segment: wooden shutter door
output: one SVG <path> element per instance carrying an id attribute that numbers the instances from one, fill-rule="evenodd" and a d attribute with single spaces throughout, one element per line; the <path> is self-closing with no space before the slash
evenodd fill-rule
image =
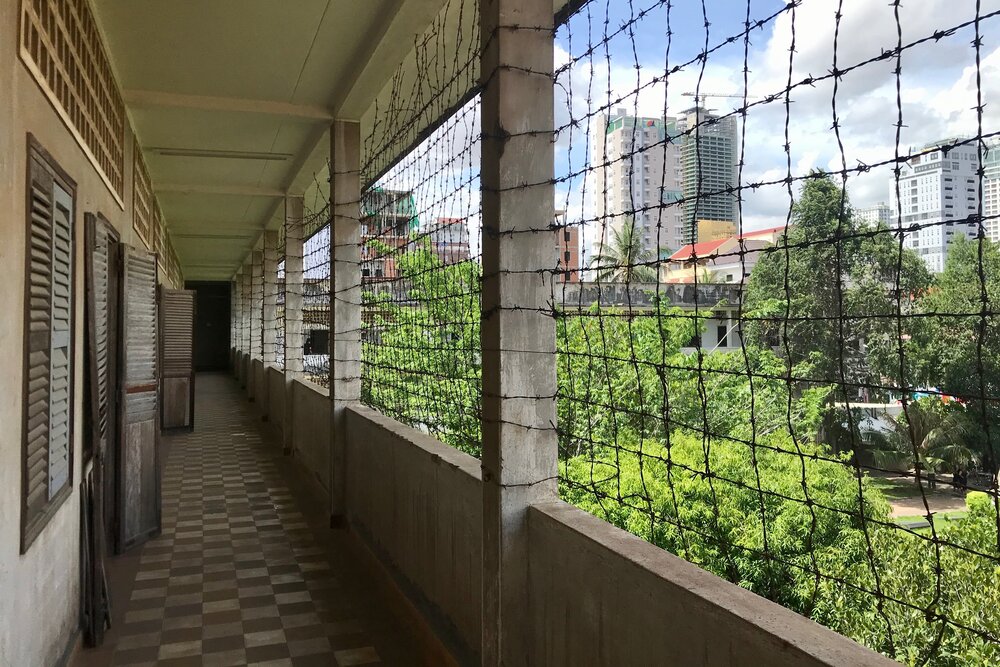
<path id="1" fill-rule="evenodd" d="M 158 442 L 159 438 L 156 293 L 156 255 L 123 245 L 122 260 L 123 274 L 122 287 L 123 371 L 119 459 L 119 537 L 121 550 L 125 550 L 143 542 L 160 532 L 160 490 Z"/>
<path id="2" fill-rule="evenodd" d="M 160 288 L 160 318 L 161 374 L 162 428 L 192 428 L 194 404 L 194 356 L 195 292 L 187 290 Z"/>

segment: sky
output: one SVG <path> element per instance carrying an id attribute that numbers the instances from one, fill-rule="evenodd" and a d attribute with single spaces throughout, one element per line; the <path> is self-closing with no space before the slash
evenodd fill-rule
<path id="1" fill-rule="evenodd" d="M 588 180 L 589 130 L 598 112 L 619 108 L 640 116 L 676 115 L 691 106 L 690 91 L 740 95 L 740 99 L 709 98 L 708 106 L 723 115 L 742 105 L 742 94 L 755 103 L 739 126 L 744 186 L 808 174 L 812 169 L 835 170 L 877 164 L 942 138 L 978 135 L 975 36 L 976 0 L 903 0 L 896 9 L 886 0 L 800 0 L 794 7 L 780 0 L 674 0 L 667 7 L 666 0 L 593 0 L 557 30 L 555 48 L 556 195 L 555 208 L 567 210 L 570 223 L 594 218 L 594 171 Z M 472 100 L 380 180 L 382 187 L 413 190 L 423 225 L 440 217 L 463 217 L 469 221 L 474 256 L 479 248 L 479 100 Z M 1000 131 L 1000 14 L 1000 0 L 980 0 L 982 135 Z M 742 230 L 747 231 L 784 224 L 799 186 L 778 183 L 744 191 Z M 846 188 L 855 209 L 888 201 L 893 175 L 887 166 L 849 175 Z M 866 62 L 897 46 L 896 12 L 903 44 L 926 41 L 904 49 L 898 78 L 895 58 Z M 589 248 L 597 234 L 595 222 L 583 225 L 584 246 Z M 829 75 L 836 55 L 839 70 L 849 70 L 836 83 Z M 897 82 L 902 111 L 897 150 Z M 840 133 L 839 140 L 833 129 L 835 101 Z M 802 80 L 828 77 L 806 86 Z M 752 30 L 743 29 L 748 11 Z"/>
<path id="2" fill-rule="evenodd" d="M 835 37 L 838 69 L 853 67 L 897 46 L 897 23 L 889 0 L 802 0 L 794 9 L 777 0 L 749 0 L 750 23 L 763 22 L 744 36 L 747 0 L 674 0 L 670 9 L 657 0 L 594 0 L 557 32 L 556 67 L 562 67 L 556 86 L 556 125 L 565 127 L 557 142 L 556 178 L 586 168 L 588 118 L 602 109 L 624 107 L 631 114 L 649 116 L 675 115 L 692 105 L 686 91 L 744 95 L 761 104 L 752 108 L 741 130 L 745 184 L 785 178 L 790 156 L 792 176 L 806 174 L 813 168 L 832 170 L 895 158 L 897 121 L 895 58 L 862 65 L 841 77 L 835 97 L 843 156 L 833 129 L 834 80 L 795 86 L 806 78 L 827 76 L 833 67 Z M 903 50 L 899 82 L 903 117 L 899 140 L 900 155 L 940 138 L 977 135 L 974 26 L 957 27 L 976 18 L 975 0 L 905 0 L 898 9 L 903 45 L 943 32 L 939 39 Z M 982 0 L 980 12 L 982 93 L 985 104 L 983 134 L 1000 130 L 1000 16 L 986 16 L 1000 10 L 1000 0 Z M 789 208 L 788 186 L 780 184 L 745 192 L 742 228 L 749 230 L 784 224 Z M 889 200 L 892 173 L 886 167 L 848 178 L 848 192 L 855 208 Z M 584 178 L 574 178 L 560 185 L 557 206 L 568 209 L 572 217 L 590 217 L 592 193 Z M 710 98 L 708 106 L 726 114 L 743 104 L 741 99 Z M 789 156 L 785 154 L 785 96 L 790 80 L 792 84 L 788 117 Z M 834 15 L 840 5 L 839 32 Z"/>

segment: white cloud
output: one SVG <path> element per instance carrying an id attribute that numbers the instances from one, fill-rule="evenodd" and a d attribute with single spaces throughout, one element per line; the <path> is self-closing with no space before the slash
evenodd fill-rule
<path id="1" fill-rule="evenodd" d="M 786 161 L 790 156 L 792 176 L 803 175 L 813 168 L 840 170 L 842 159 L 848 169 L 890 160 L 896 155 L 897 104 L 895 58 L 865 64 L 842 76 L 836 89 L 836 102 L 843 156 L 833 129 L 834 82 L 832 78 L 810 85 L 795 85 L 804 79 L 827 76 L 833 68 L 837 2 L 806 0 L 793 12 L 785 11 L 774 21 L 765 40 L 755 31 L 747 62 L 750 94 L 760 100 L 777 93 L 779 99 L 751 107 L 745 127 L 744 184 L 782 179 L 786 174 Z M 947 31 L 975 17 L 975 0 L 920 0 L 899 5 L 903 44 L 933 36 L 937 30 L 947 33 L 904 51 L 900 82 L 903 113 L 899 154 L 939 138 L 976 134 L 975 104 L 976 88 L 972 26 Z M 564 91 L 557 94 L 557 114 L 579 120 L 602 107 L 622 107 L 638 115 L 662 115 L 666 96 L 668 113 L 674 114 L 691 104 L 681 93 L 693 89 L 701 77 L 700 90 L 743 93 L 742 40 L 709 57 L 704 67 L 692 66 L 670 75 L 666 81 L 650 82 L 663 71 L 648 67 L 636 70 L 627 34 L 610 45 L 610 67 L 602 51 L 575 64 L 571 76 L 561 77 L 572 96 L 567 105 Z M 892 3 L 869 0 L 843 0 L 836 51 L 838 69 L 850 69 L 897 46 L 897 25 Z M 1000 42 L 991 35 L 1000 32 L 1000 17 L 982 20 L 982 95 L 986 106 L 983 133 L 1000 130 Z M 790 202 L 785 185 L 744 192 L 744 226 L 749 229 L 783 223 Z M 848 185 L 854 206 L 866 206 L 888 198 L 891 173 L 887 167 L 849 176 Z M 582 135 L 576 134 L 571 148 L 563 135 L 560 146 L 580 169 Z M 787 111 L 789 156 L 785 156 L 785 90 L 790 80 L 793 86 Z M 738 106 L 739 100 L 712 99 L 713 105 L 723 114 Z M 635 31 L 663 31 L 658 19 L 636 24 Z M 981 15 L 1000 10 L 1000 0 L 982 0 Z M 557 63 L 567 63 L 571 56 L 560 48 Z M 644 53 L 644 62 L 656 61 L 657 54 Z M 716 31 L 709 42 L 716 43 L 725 37 Z M 790 52 L 794 27 L 795 53 Z"/>

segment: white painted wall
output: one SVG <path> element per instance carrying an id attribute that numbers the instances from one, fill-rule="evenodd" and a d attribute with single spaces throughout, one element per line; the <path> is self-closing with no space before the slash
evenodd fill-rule
<path id="1" fill-rule="evenodd" d="M 20 0 L 0 0 L 0 214 L 0 387 L 0 667 L 47 667 L 56 663 L 76 636 L 79 620 L 79 494 L 77 490 L 82 477 L 84 318 L 84 212 L 102 212 L 119 230 L 125 243 L 139 243 L 132 231 L 130 206 L 120 207 L 16 54 Z M 20 523 L 23 326 L 26 152 L 29 131 L 77 183 L 76 208 L 74 402 L 74 463 L 72 477 L 73 492 L 25 554 L 20 555 Z M 126 141 L 126 202 L 131 202 L 131 144 Z"/>

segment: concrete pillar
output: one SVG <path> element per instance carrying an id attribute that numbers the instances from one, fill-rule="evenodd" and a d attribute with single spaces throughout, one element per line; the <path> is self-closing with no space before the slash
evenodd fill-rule
<path id="1" fill-rule="evenodd" d="M 483 529 L 483 604 L 482 661 L 484 665 L 531 665 L 530 592 L 528 586 L 527 507 L 557 498 L 556 369 L 555 323 L 549 314 L 549 284 L 537 271 L 552 267 L 553 175 L 553 41 L 551 4 L 534 0 L 483 0 L 481 7 L 482 63 L 481 74 L 484 85 L 481 108 L 483 135 L 481 171 L 483 227 L 482 349 Z"/>
<path id="2" fill-rule="evenodd" d="M 249 335 L 249 356 L 250 360 L 248 384 L 248 397 L 252 402 L 256 399 L 257 392 L 256 381 L 253 370 L 253 361 L 262 358 L 262 313 L 263 291 L 263 250 L 254 250 L 251 254 L 251 264 L 250 268 L 251 284 Z"/>
<path id="3" fill-rule="evenodd" d="M 248 387 L 248 377 L 250 345 L 250 321 L 252 286 L 250 257 L 248 256 L 244 262 L 241 272 L 242 278 L 241 295 L 241 349 L 242 353 L 241 358 L 240 378 L 242 387 Z"/>
<path id="4" fill-rule="evenodd" d="M 233 277 L 230 286 L 230 298 L 231 302 L 230 323 L 230 364 L 233 375 L 238 378 L 239 376 L 238 368 L 240 345 L 239 335 L 241 318 L 241 305 L 240 301 L 241 293 L 241 273 L 237 272 Z"/>
<path id="5" fill-rule="evenodd" d="M 293 452 L 294 421 L 293 381 L 301 376 L 303 372 L 303 338 L 302 334 L 303 312 L 303 199 L 299 197 L 287 197 L 285 201 L 284 341 L 285 416 L 283 422 L 284 453 L 289 454 Z"/>
<path id="6" fill-rule="evenodd" d="M 268 368 L 276 363 L 276 353 L 277 327 L 276 316 L 277 294 L 278 230 L 266 230 L 263 234 L 262 266 L 261 275 L 261 358 L 264 370 L 261 376 L 262 383 L 255 387 L 255 398 L 263 420 L 268 421 L 270 402 L 269 397 Z"/>
<path id="7" fill-rule="evenodd" d="M 330 506 L 331 526 L 344 526 L 346 487 L 346 450 L 345 407 L 360 400 L 361 350 L 360 336 L 361 322 L 360 217 L 361 184 L 360 179 L 360 126 L 357 122 L 335 121 L 331 128 L 331 184 L 330 188 L 332 219 L 330 237 L 331 271 L 330 348 L 331 446 L 330 467 Z"/>
<path id="8" fill-rule="evenodd" d="M 262 336 L 262 359 L 266 367 L 277 363 L 277 305 L 278 283 L 278 249 L 279 235 L 277 230 L 269 230 L 264 233 L 263 268 Z"/>

